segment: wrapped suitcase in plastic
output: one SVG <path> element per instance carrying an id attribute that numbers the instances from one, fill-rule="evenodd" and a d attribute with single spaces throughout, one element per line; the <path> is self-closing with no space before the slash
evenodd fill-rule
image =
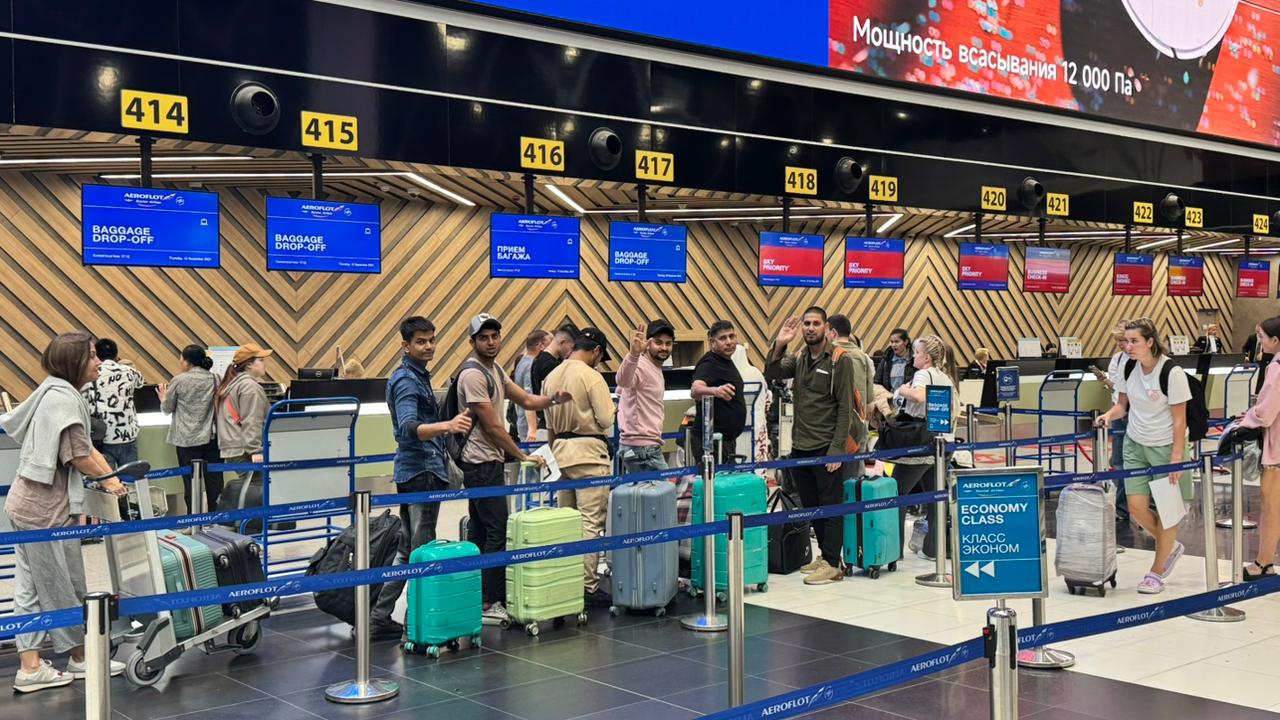
<path id="1" fill-rule="evenodd" d="M 431 657 L 438 657 L 442 645 L 456 651 L 460 646 L 459 640 L 468 638 L 473 648 L 481 646 L 482 610 L 481 570 L 475 570 L 408 580 L 405 653 L 422 652 Z M 480 552 L 474 543 L 434 540 L 415 549 L 410 556 L 409 563 L 437 562 L 456 558 L 478 556 Z"/>
<path id="2" fill-rule="evenodd" d="M 647 544 L 631 549 L 612 551 L 608 553 L 612 576 L 613 614 L 617 615 L 622 609 L 653 610 L 657 616 L 665 615 L 667 606 L 678 592 L 678 543 Z M 676 525 L 676 486 L 667 481 L 649 481 L 617 486 L 610 494 L 607 527 L 607 535 L 620 535 L 672 528 Z"/>
<path id="3" fill-rule="evenodd" d="M 192 590 L 216 589 L 218 585 L 215 561 L 212 551 L 202 543 L 189 537 L 166 531 L 158 532 L 158 543 L 166 591 L 171 593 Z M 223 622 L 224 618 L 221 604 L 172 611 L 171 616 L 177 641 L 181 642 Z"/>
<path id="4" fill-rule="evenodd" d="M 750 473 L 732 473 L 716 476 L 714 482 L 714 511 L 716 520 L 725 520 L 729 512 L 740 512 L 746 515 L 767 513 L 768 485 L 763 477 Z M 768 527 L 745 528 L 744 555 L 744 585 L 754 585 L 759 592 L 768 590 Z M 717 534 L 715 538 L 716 575 L 715 580 L 717 597 L 722 599 L 727 588 L 727 542 L 725 534 Z M 704 543 L 701 538 L 694 538 L 692 543 L 690 595 L 695 593 L 704 583 L 703 559 Z M 695 524 L 703 522 L 703 479 L 694 481 L 691 521 Z"/>
<path id="5" fill-rule="evenodd" d="M 211 526 L 195 532 L 191 537 L 209 548 L 213 555 L 218 585 L 222 587 L 260 582 L 265 580 L 260 548 L 256 542 L 251 538 L 221 527 Z M 237 617 L 262 603 L 262 598 L 249 601 L 226 603 L 222 606 L 224 615 Z"/>
<path id="6" fill-rule="evenodd" d="M 508 565 L 506 569 L 507 609 L 513 621 L 525 624 L 526 632 L 535 636 L 539 634 L 538 622 L 574 616 L 579 624 L 586 624 L 583 564 L 582 557 L 573 556 Z M 509 515 L 507 527 L 507 547 L 510 551 L 583 540 L 582 515 L 575 509 L 543 506 Z"/>
<path id="7" fill-rule="evenodd" d="M 1056 514 L 1056 539 L 1055 572 L 1062 576 L 1071 594 L 1083 593 L 1092 589 L 1102 596 L 1106 594 L 1106 583 L 1116 588 L 1116 570 L 1117 566 L 1115 526 L 1116 492 L 1112 484 L 1075 483 L 1065 487 L 1060 494 Z"/>
<path id="8" fill-rule="evenodd" d="M 873 579 L 878 578 L 882 569 L 893 571 L 897 569 L 897 562 L 902 556 L 902 531 L 900 511 L 896 506 L 884 509 L 844 516 L 843 521 L 843 556 L 845 576 L 851 575 L 853 567 L 861 568 L 867 576 Z M 850 503 L 897 497 L 898 491 L 895 478 L 874 476 L 846 480 L 843 484 L 843 502 Z"/>

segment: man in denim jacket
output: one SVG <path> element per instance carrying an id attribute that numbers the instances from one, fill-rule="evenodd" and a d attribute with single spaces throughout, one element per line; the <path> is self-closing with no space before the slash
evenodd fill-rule
<path id="1" fill-rule="evenodd" d="M 386 386 L 386 398 L 397 446 L 393 477 L 398 493 L 416 493 L 442 489 L 447 485 L 447 472 L 440 437 L 449 432 L 464 433 L 470 430 L 472 423 L 468 410 L 447 421 L 441 421 L 439 415 L 442 410 L 431 387 L 431 375 L 427 367 L 434 355 L 437 331 L 431 321 L 419 316 L 406 318 L 400 325 L 403 355 L 401 364 L 392 374 Z M 439 503 L 401 504 L 402 538 L 395 564 L 405 564 L 412 550 L 435 539 Z M 384 584 L 372 613 L 371 635 L 375 638 L 398 638 L 403 629 L 390 616 L 404 585 L 403 580 Z"/>

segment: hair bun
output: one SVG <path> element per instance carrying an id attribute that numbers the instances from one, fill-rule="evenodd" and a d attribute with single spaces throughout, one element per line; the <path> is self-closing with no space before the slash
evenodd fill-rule
<path id="1" fill-rule="evenodd" d="M 205 356 L 199 365 L 206 370 L 211 370 L 214 364 L 212 358 Z"/>

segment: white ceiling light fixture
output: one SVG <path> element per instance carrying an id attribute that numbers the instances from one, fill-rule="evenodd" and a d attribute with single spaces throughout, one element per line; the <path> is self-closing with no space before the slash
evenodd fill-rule
<path id="1" fill-rule="evenodd" d="M 961 236 L 961 233 L 967 232 L 976 228 L 976 224 L 970 224 L 944 234 L 944 238 L 951 238 Z M 971 235 L 967 235 L 966 237 L 974 237 Z"/>
<path id="2" fill-rule="evenodd" d="M 1237 243 L 1240 242 L 1240 238 L 1233 238 L 1231 239 L 1223 240 L 1218 242 L 1207 244 L 1190 250 L 1190 252 L 1198 252 L 1214 248 Z"/>
<path id="3" fill-rule="evenodd" d="M 440 195 L 467 207 L 475 207 L 476 203 L 414 172 L 410 172 L 403 175 L 412 181 Z"/>
<path id="4" fill-rule="evenodd" d="M 646 214 L 705 214 L 781 212 L 781 206 L 746 206 L 648 209 Z M 635 208 L 617 208 L 609 209 L 584 210 L 584 214 L 636 214 L 639 210 Z M 792 213 L 820 212 L 826 210 L 835 210 L 839 208 L 828 208 L 820 206 L 792 206 Z M 873 213 L 873 217 L 894 217 L 898 213 Z"/>
<path id="5" fill-rule="evenodd" d="M 575 212 L 579 214 L 586 214 L 586 210 L 572 199 L 562 190 L 556 184 L 548 183 L 543 186 Z"/>
<path id="6" fill-rule="evenodd" d="M 894 225 L 900 221 L 905 216 L 900 213 L 896 213 L 891 217 L 876 230 L 877 234 L 882 234 L 886 232 Z"/>
<path id="7" fill-rule="evenodd" d="M 1176 240 L 1176 236 L 1172 237 L 1169 237 L 1147 243 L 1136 248 L 1139 251 L 1164 245 Z"/>
<path id="8" fill-rule="evenodd" d="M 139 164 L 140 158 L 136 156 L 109 156 L 104 157 L 8 158 L 0 159 L 0 166 L 40 166 L 94 164 Z M 152 157 L 153 163 L 194 163 L 253 160 L 254 156 L 240 155 L 196 155 L 186 156 L 167 155 Z"/>

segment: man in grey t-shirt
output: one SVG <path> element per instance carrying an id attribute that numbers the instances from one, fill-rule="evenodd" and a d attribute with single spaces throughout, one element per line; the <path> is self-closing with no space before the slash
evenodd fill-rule
<path id="1" fill-rule="evenodd" d="M 525 352 L 518 360 L 511 379 L 527 393 L 533 394 L 532 381 L 532 366 L 534 359 L 550 344 L 551 336 L 546 330 L 536 329 L 527 336 L 524 343 Z M 517 434 L 520 442 L 536 442 L 537 413 L 519 408 L 512 403 L 510 412 L 514 414 Z"/>

